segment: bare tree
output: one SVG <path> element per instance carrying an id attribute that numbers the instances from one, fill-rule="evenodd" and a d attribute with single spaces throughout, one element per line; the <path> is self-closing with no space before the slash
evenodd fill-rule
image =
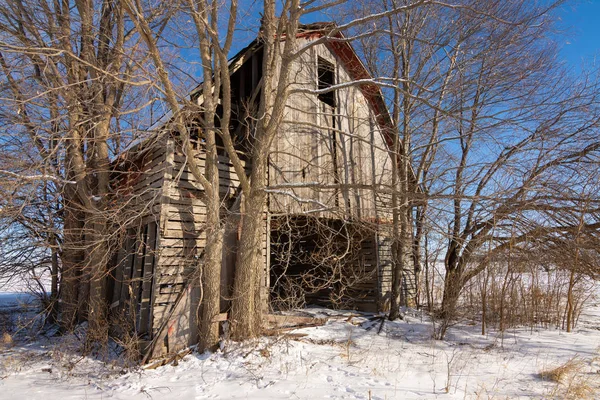
<path id="1" fill-rule="evenodd" d="M 175 81 L 169 76 L 164 55 L 159 47 L 159 42 L 164 40 L 161 29 L 153 30 L 146 16 L 156 12 L 148 5 L 140 2 L 126 1 L 126 9 L 148 48 L 150 56 L 156 67 L 162 91 L 172 114 L 170 125 L 176 139 L 185 153 L 187 167 L 201 185 L 204 192 L 201 198 L 207 207 L 206 233 L 208 239 L 201 264 L 196 265 L 197 272 L 194 276 L 202 277 L 199 283 L 203 290 L 201 305 L 200 344 L 201 349 L 213 348 L 218 342 L 219 336 L 218 324 L 216 318 L 220 312 L 221 261 L 222 257 L 224 228 L 221 219 L 222 200 L 219 189 L 220 182 L 219 177 L 217 137 L 222 137 L 231 152 L 237 174 L 245 179 L 245 172 L 234 148 L 229 129 L 232 110 L 231 101 L 230 73 L 227 57 L 232 45 L 237 15 L 237 2 L 233 1 L 225 8 L 217 1 L 193 1 L 182 2 L 181 9 L 173 8 L 174 12 L 180 12 L 192 18 L 202 66 L 203 82 L 198 97 L 187 98 L 188 93 L 178 94 Z M 206 155 L 206 161 L 202 167 L 195 156 L 196 152 L 189 120 L 198 121 L 197 139 Z M 221 19 L 224 19 L 227 27 L 224 32 L 220 31 Z"/>
<path id="2" fill-rule="evenodd" d="M 64 329 L 71 329 L 77 318 L 86 318 L 90 320 L 89 341 L 106 342 L 108 333 L 106 295 L 106 279 L 109 269 L 110 243 L 114 238 L 109 229 L 113 209 L 111 205 L 111 156 L 120 150 L 126 136 L 127 116 L 136 105 L 129 96 L 130 89 L 146 83 L 136 75 L 137 39 L 128 28 L 120 3 L 84 1 L 69 2 L 7 1 L 0 8 L 0 28 L 2 35 L 0 42 L 0 63 L 8 82 L 3 91 L 11 96 L 3 98 L 7 112 L 4 116 L 15 122 L 22 146 L 28 146 L 32 155 L 30 166 L 25 170 L 11 165 L 9 173 L 38 176 L 44 192 L 54 194 L 54 199 L 49 199 L 48 239 L 43 244 L 52 252 L 53 272 L 53 290 L 57 290 L 58 264 L 57 256 L 60 255 L 60 281 L 61 323 Z"/>
<path id="3" fill-rule="evenodd" d="M 445 259 L 446 272 L 444 296 L 440 315 L 447 321 L 453 319 L 459 294 L 466 283 L 485 268 L 485 261 L 470 268 L 474 256 L 486 246 L 492 246 L 493 252 L 514 245 L 515 232 L 520 232 L 517 241 L 527 242 L 539 230 L 571 230 L 573 226 L 560 222 L 560 214 L 573 211 L 571 199 L 582 195 L 583 174 L 573 174 L 566 171 L 584 160 L 592 159 L 599 148 L 594 138 L 597 119 L 595 82 L 571 83 L 550 57 L 553 50 L 546 25 L 551 15 L 549 6 L 525 9 L 524 2 L 486 4 L 485 11 L 474 7 L 461 11 L 459 19 L 465 23 L 459 32 L 465 51 L 458 54 L 455 78 L 450 82 L 448 104 L 456 111 L 446 126 L 446 145 L 438 149 L 438 154 L 446 159 L 439 166 L 438 196 L 447 194 L 453 200 L 447 205 L 451 210 L 447 233 L 449 242 Z M 577 187 L 573 191 L 552 195 L 552 188 L 562 185 Z M 440 328 L 440 338 L 444 334 L 447 324 L 443 323 Z M 549 81 L 556 82 L 553 86 L 546 85 Z"/>
<path id="4" fill-rule="evenodd" d="M 595 196 L 583 189 L 590 178 L 584 174 L 571 172 L 575 166 L 592 162 L 598 149 L 594 137 L 597 126 L 596 82 L 590 77 L 577 82 L 556 62 L 556 49 L 550 36 L 557 3 L 533 5 L 521 1 L 477 3 L 479 2 L 430 2 L 410 11 L 380 21 L 375 30 L 377 39 L 365 38 L 365 52 L 373 57 L 370 64 L 384 87 L 386 82 L 393 82 L 394 90 L 389 90 L 391 105 L 399 110 L 394 113 L 403 147 L 396 150 L 401 161 L 402 155 L 414 165 L 420 193 L 395 205 L 400 208 L 409 203 L 416 207 L 413 235 L 413 260 L 419 262 L 423 231 L 426 226 L 433 228 L 448 241 L 445 253 L 445 290 L 440 314 L 447 322 L 455 317 L 456 303 L 463 287 L 486 267 L 485 260 L 475 260 L 482 251 L 501 252 L 516 241 L 525 244 L 536 234 L 572 231 L 574 224 L 566 223 L 565 214 L 580 208 L 572 201 L 581 196 Z M 584 221 L 592 226 L 596 216 L 588 212 Z M 393 187 L 400 200 L 407 188 Z M 574 189 L 557 192 L 554 188 L 567 186 Z M 395 234 L 406 242 L 401 227 Z M 400 182 L 407 181 L 399 166 Z M 439 328 L 441 337 L 447 327 L 445 323 Z M 380 7 L 396 7 L 394 3 Z"/>

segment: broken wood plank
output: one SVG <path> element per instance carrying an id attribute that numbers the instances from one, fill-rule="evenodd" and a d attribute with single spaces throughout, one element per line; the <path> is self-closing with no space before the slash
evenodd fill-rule
<path id="1" fill-rule="evenodd" d="M 268 330 L 277 329 L 282 329 L 289 328 L 296 329 L 305 327 L 322 326 L 327 322 L 327 318 L 322 318 L 308 317 L 284 315 L 272 314 L 266 314 L 263 319 Z"/>

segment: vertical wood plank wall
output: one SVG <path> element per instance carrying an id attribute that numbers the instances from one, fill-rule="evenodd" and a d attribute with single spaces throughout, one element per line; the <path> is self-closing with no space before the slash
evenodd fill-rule
<path id="1" fill-rule="evenodd" d="M 316 90 L 318 86 L 317 77 L 317 60 L 320 58 L 334 65 L 337 84 L 351 82 L 351 77 L 335 54 L 324 44 L 313 47 L 302 55 L 293 66 L 291 74 L 293 81 L 282 128 L 273 143 L 270 156 L 269 185 L 286 185 L 286 189 L 270 195 L 270 213 L 288 214 L 323 211 L 316 214 L 326 217 L 350 217 L 366 220 L 385 219 L 391 216 L 379 189 L 389 189 L 391 184 L 392 161 L 381 129 L 374 122 L 375 116 L 360 88 L 355 85 L 335 90 L 336 104 L 334 108 L 321 102 L 315 93 L 293 92 L 302 89 Z M 298 46 L 305 45 L 302 38 Z"/>
<path id="2" fill-rule="evenodd" d="M 133 326 L 120 326 L 119 329 L 134 329 L 140 336 L 150 338 L 152 331 L 152 316 L 154 271 L 157 263 L 158 233 L 166 159 L 166 153 L 163 140 L 143 149 L 136 147 L 127 153 L 128 160 L 122 161 L 125 165 L 124 169 L 117 167 L 118 194 L 121 203 L 122 225 L 118 229 L 124 229 L 121 247 L 117 254 L 116 263 L 112 273 L 114 281 L 111 303 L 111 311 L 118 325 L 131 321 Z"/>

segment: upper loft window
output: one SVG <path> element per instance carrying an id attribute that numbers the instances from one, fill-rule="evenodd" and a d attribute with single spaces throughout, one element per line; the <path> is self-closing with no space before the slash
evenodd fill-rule
<path id="1" fill-rule="evenodd" d="M 318 89 L 323 90 L 329 88 L 335 84 L 335 78 L 334 65 L 323 58 L 319 57 L 318 60 Z M 326 93 L 319 94 L 318 99 L 332 107 L 335 107 L 335 91 L 332 90 Z"/>

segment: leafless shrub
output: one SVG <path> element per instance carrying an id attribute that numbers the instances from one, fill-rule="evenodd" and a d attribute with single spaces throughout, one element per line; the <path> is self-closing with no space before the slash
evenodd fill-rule
<path id="1" fill-rule="evenodd" d="M 485 334 L 485 326 L 494 327 L 501 331 L 518 326 L 549 328 L 567 329 L 566 323 L 569 310 L 569 297 L 571 301 L 571 315 L 570 328 L 575 326 L 582 309 L 593 292 L 595 281 L 584 274 L 576 273 L 572 280 L 572 272 L 546 264 L 546 270 L 536 262 L 529 262 L 516 266 L 505 260 L 490 264 L 484 273 L 475 278 L 465 289 L 457 311 L 457 320 L 469 320 L 474 324 L 482 323 L 482 334 Z"/>
<path id="2" fill-rule="evenodd" d="M 135 325 L 131 322 L 136 320 L 130 317 L 122 311 L 112 317 L 111 322 L 112 336 L 114 341 L 119 347 L 119 356 L 124 364 L 129 366 L 138 365 L 142 357 L 142 353 L 140 337 L 135 330 Z"/>

